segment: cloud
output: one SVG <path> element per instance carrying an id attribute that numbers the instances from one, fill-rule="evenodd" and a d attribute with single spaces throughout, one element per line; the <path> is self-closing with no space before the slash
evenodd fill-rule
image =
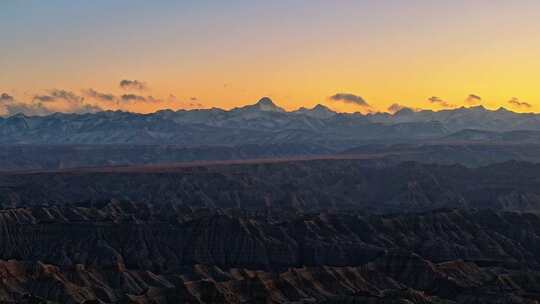
<path id="1" fill-rule="evenodd" d="M 134 104 L 135 103 L 156 103 L 162 101 L 151 96 L 144 96 L 136 94 L 131 93 L 125 94 L 119 95 L 121 96 L 116 96 L 112 94 L 99 92 L 93 89 L 86 89 L 88 90 L 83 90 L 83 94 L 89 98 L 95 99 L 104 102 L 117 102 L 115 103 L 121 102 Z M 170 102 L 177 100 L 174 95 L 170 94 L 167 100 Z"/>
<path id="2" fill-rule="evenodd" d="M 391 113 L 395 113 L 401 111 L 399 110 L 408 109 L 412 109 L 408 107 L 397 103 L 395 103 L 391 105 L 386 109 Z"/>
<path id="3" fill-rule="evenodd" d="M 21 113 L 26 115 L 31 116 L 39 115 L 40 116 L 54 113 L 49 110 L 42 104 L 39 103 L 35 104 L 28 104 L 20 102 L 14 102 L 6 105 L 0 106 L 0 114 L 3 115 L 10 116 Z"/>
<path id="4" fill-rule="evenodd" d="M 355 104 L 362 107 L 370 107 L 370 105 L 360 96 L 349 93 L 338 93 L 328 98 L 333 101 L 338 101 L 346 103 Z"/>
<path id="5" fill-rule="evenodd" d="M 52 102 L 60 100 L 62 100 L 73 103 L 81 103 L 85 100 L 84 99 L 83 97 L 79 96 L 74 93 L 70 91 L 54 89 L 53 88 L 48 95 L 38 95 L 34 96 L 34 100 L 36 100 L 42 102 Z"/>
<path id="6" fill-rule="evenodd" d="M 162 100 L 157 99 L 152 96 L 144 96 L 133 94 L 123 94 L 120 99 L 124 102 L 142 102 L 157 103 L 161 101 Z"/>
<path id="7" fill-rule="evenodd" d="M 124 94 L 113 94 L 105 92 L 101 92 L 93 88 L 90 88 L 77 91 L 72 91 L 60 89 L 55 89 L 47 90 L 29 95 L 26 100 L 20 100 L 6 93 L 0 93 L 0 115 L 6 115 L 10 116 L 18 113 L 22 113 L 29 116 L 36 115 L 48 115 L 56 112 L 71 113 L 85 113 L 102 111 L 106 109 L 110 110 L 141 111 L 154 111 L 167 108 L 175 109 L 184 108 L 205 107 L 200 102 L 198 97 L 189 97 L 183 101 L 171 94 L 163 98 L 153 96 L 135 92 L 124 92 Z M 142 82 L 136 81 L 128 81 L 130 86 L 137 83 L 142 84 Z"/>
<path id="8" fill-rule="evenodd" d="M 2 103 L 0 106 L 0 114 L 10 116 L 18 113 L 22 113 L 26 115 L 48 115 L 56 112 L 73 113 L 85 113 L 101 111 L 103 109 L 97 105 L 85 102 L 85 98 L 70 91 L 54 89 L 47 92 L 47 94 L 36 95 L 29 101 L 20 101 L 15 99 L 14 97 L 8 98 L 2 94 Z"/>
<path id="9" fill-rule="evenodd" d="M 83 94 L 88 97 L 91 98 L 100 100 L 105 101 L 115 101 L 116 99 L 116 97 L 112 94 L 106 93 L 102 93 L 90 88 L 91 89 L 83 90 Z"/>
<path id="10" fill-rule="evenodd" d="M 3 102 L 10 102 L 14 101 L 14 97 L 6 93 L 2 93 L 0 96 L 0 101 Z"/>
<path id="11" fill-rule="evenodd" d="M 155 100 L 155 102 L 160 102 L 165 101 L 169 107 L 174 108 L 178 108 L 179 105 L 182 108 L 203 108 L 204 106 L 203 104 L 199 102 L 199 98 L 195 97 L 190 97 L 187 101 L 183 101 L 179 99 L 174 95 L 173 94 L 169 94 L 168 98 L 164 100 Z"/>
<path id="12" fill-rule="evenodd" d="M 4 93 L 0 95 L 0 116 L 11 116 L 20 113 L 27 115 L 45 115 L 52 113 L 41 103 L 25 103 L 17 101 L 14 97 L 8 94 Z"/>
<path id="13" fill-rule="evenodd" d="M 64 90 L 58 90 L 56 89 L 51 91 L 52 96 L 56 98 L 75 101 L 80 101 L 84 99 L 83 97 L 79 96 L 72 92 Z"/>
<path id="14" fill-rule="evenodd" d="M 140 102 L 146 102 L 146 98 L 143 96 L 132 94 L 125 94 L 121 96 L 121 100 L 125 102 L 139 101 Z"/>
<path id="15" fill-rule="evenodd" d="M 169 103 L 178 103 L 180 102 L 178 98 L 174 95 L 173 94 L 169 94 L 169 95 L 166 100 Z"/>
<path id="16" fill-rule="evenodd" d="M 440 103 L 444 101 L 440 98 L 435 96 L 431 96 L 433 97 L 428 98 L 428 102 L 429 101 L 432 103 Z"/>
<path id="17" fill-rule="evenodd" d="M 529 103 L 524 101 L 520 101 L 518 98 L 514 97 L 512 99 L 507 102 L 510 104 L 519 107 L 530 108 L 533 106 Z"/>
<path id="18" fill-rule="evenodd" d="M 147 88 L 146 83 L 136 80 L 125 80 L 125 79 L 120 81 L 120 87 L 125 90 L 137 90 L 142 91 L 147 90 Z"/>
<path id="19" fill-rule="evenodd" d="M 37 95 L 32 99 L 42 102 L 50 102 L 55 100 L 54 97 L 47 95 Z"/>
<path id="20" fill-rule="evenodd" d="M 482 102 L 482 98 L 479 96 L 474 94 L 470 94 L 466 99 L 466 103 L 473 105 L 474 104 L 478 104 Z"/>
<path id="21" fill-rule="evenodd" d="M 163 100 L 155 98 L 152 96 L 147 96 L 146 99 L 147 102 L 156 103 L 160 102 Z"/>
<path id="22" fill-rule="evenodd" d="M 443 107 L 454 107 L 456 106 L 438 97 L 434 96 L 433 96 L 429 98 L 428 97 L 428 101 L 433 104 L 437 104 Z"/>

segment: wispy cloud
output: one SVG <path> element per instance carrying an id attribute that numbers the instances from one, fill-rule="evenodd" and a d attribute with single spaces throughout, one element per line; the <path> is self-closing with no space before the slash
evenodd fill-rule
<path id="1" fill-rule="evenodd" d="M 51 90 L 50 90 L 49 94 L 43 95 L 38 95 L 34 96 L 34 99 L 43 102 L 51 102 L 60 100 L 64 100 L 73 103 L 82 103 L 84 100 L 84 98 L 70 91 L 55 89 Z"/>
<path id="2" fill-rule="evenodd" d="M 146 98 L 142 96 L 134 94 L 125 94 L 121 96 L 121 100 L 126 102 L 135 101 L 146 101 Z"/>
<path id="3" fill-rule="evenodd" d="M 525 108 L 530 108 L 533 106 L 529 103 L 524 101 L 520 101 L 518 98 L 514 97 L 512 99 L 507 102 L 510 104 L 518 107 Z"/>
<path id="4" fill-rule="evenodd" d="M 83 94 L 87 97 L 93 99 L 104 102 L 107 104 L 112 105 L 111 103 L 114 102 L 114 104 L 125 103 L 133 104 L 140 103 L 157 103 L 163 101 L 152 96 L 145 96 L 131 93 L 123 94 L 119 96 L 109 93 L 103 93 L 98 91 L 94 89 L 86 89 L 88 90 L 83 90 Z M 177 100 L 172 93 L 166 101 L 174 102 Z"/>
<path id="5" fill-rule="evenodd" d="M 35 95 L 33 99 L 36 101 L 43 102 L 50 102 L 55 100 L 54 97 L 53 97 L 49 95 Z"/>
<path id="6" fill-rule="evenodd" d="M 370 107 L 370 106 L 361 96 L 349 93 L 337 93 L 337 94 L 330 96 L 329 99 L 333 101 L 338 101 L 353 104 L 355 104 L 362 107 Z"/>
<path id="7" fill-rule="evenodd" d="M 112 94 L 99 92 L 91 88 L 89 89 L 83 90 L 83 94 L 88 97 L 91 98 L 104 101 L 115 101 L 116 99 L 116 97 Z"/>
<path id="8" fill-rule="evenodd" d="M 29 116 L 42 115 L 46 115 L 54 113 L 48 109 L 41 104 L 28 104 L 20 102 L 14 102 L 9 104 L 3 105 L 0 106 L 0 115 L 11 116 L 17 114 L 24 114 Z"/>
<path id="9" fill-rule="evenodd" d="M 146 83 L 136 80 L 129 80 L 123 79 L 125 80 L 121 80 L 119 84 L 120 88 L 124 89 L 125 90 L 134 90 L 143 91 L 148 89 Z"/>
<path id="10" fill-rule="evenodd" d="M 52 89 L 43 91 L 29 95 L 27 94 L 26 100 L 18 100 L 16 96 L 12 96 L 7 93 L 0 93 L 0 115 L 5 115 L 10 116 L 18 113 L 22 113 L 28 115 L 45 115 L 57 112 L 74 113 L 82 113 L 102 111 L 106 109 L 109 110 L 140 111 L 144 112 L 155 111 L 163 109 L 198 108 L 204 107 L 199 98 L 194 96 L 181 100 L 172 94 L 162 98 L 135 92 L 126 92 L 123 94 L 115 94 L 101 91 L 91 88 L 78 90 L 78 92 L 61 89 Z M 119 84 L 127 90 L 136 89 L 138 90 L 147 88 L 144 82 L 133 80 L 123 80 Z"/>
<path id="11" fill-rule="evenodd" d="M 471 105 L 478 104 L 482 102 L 482 98 L 479 96 L 474 94 L 470 94 L 465 100 L 465 102 Z"/>
<path id="12" fill-rule="evenodd" d="M 410 107 L 396 103 L 395 103 L 391 105 L 386 109 L 391 113 L 395 113 L 400 111 L 401 110 L 405 109 L 409 109 L 413 110 Z"/>
<path id="13" fill-rule="evenodd" d="M 431 96 L 433 97 L 428 98 L 428 101 L 433 104 L 437 104 L 443 107 L 450 108 L 455 107 L 455 105 L 448 102 L 436 96 Z"/>
<path id="14" fill-rule="evenodd" d="M 6 93 L 2 93 L 0 96 L 0 101 L 3 102 L 10 102 L 14 101 L 14 97 Z"/>
<path id="15" fill-rule="evenodd" d="M 84 98 L 70 91 L 64 90 L 53 89 L 44 94 L 35 95 L 30 101 L 22 101 L 18 100 L 14 97 L 4 93 L 0 97 L 2 99 L 2 103 L 0 106 L 0 114 L 9 116 L 19 113 L 27 115 L 45 115 L 57 112 L 76 113 L 84 113 L 101 111 L 103 109 L 97 105 L 86 102 Z"/>

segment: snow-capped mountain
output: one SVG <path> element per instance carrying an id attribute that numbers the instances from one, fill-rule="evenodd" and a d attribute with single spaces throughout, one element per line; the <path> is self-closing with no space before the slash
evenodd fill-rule
<path id="1" fill-rule="evenodd" d="M 289 112 L 278 106 L 270 99 L 266 97 L 254 104 L 229 110 L 215 109 L 181 110 L 177 111 L 165 110 L 149 114 L 140 114 L 117 111 L 107 111 L 88 114 L 67 114 L 57 113 L 46 116 L 27 116 L 20 114 L 0 119 L 0 144 L 170 144 L 187 146 L 291 143 L 303 143 L 345 146 L 355 145 L 367 142 L 395 142 L 459 137 L 448 137 L 453 133 L 465 130 L 491 131 L 496 132 L 523 130 L 540 131 L 540 116 L 536 114 L 521 114 L 502 109 L 493 111 L 481 107 L 463 108 L 435 112 L 427 110 L 419 111 L 404 109 L 394 114 L 383 113 L 363 115 L 359 114 L 336 113 L 324 105 L 318 105 L 311 109 L 303 108 Z"/>

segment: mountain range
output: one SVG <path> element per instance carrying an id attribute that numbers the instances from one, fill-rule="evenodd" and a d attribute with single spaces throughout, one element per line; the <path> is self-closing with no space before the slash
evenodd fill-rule
<path id="1" fill-rule="evenodd" d="M 372 142 L 402 142 L 451 138 L 454 133 L 466 130 L 488 131 L 493 132 L 530 131 L 540 131 L 540 115 L 515 113 L 502 108 L 494 111 L 479 107 L 463 108 L 439 111 L 402 109 L 394 114 L 380 113 L 363 115 L 359 113 L 337 113 L 322 105 L 318 105 L 311 109 L 304 108 L 288 112 L 265 97 L 256 103 L 227 111 L 218 108 L 191 110 L 164 110 L 149 114 L 140 114 L 117 111 L 108 111 L 84 114 L 69 114 L 57 113 L 45 116 L 27 116 L 20 114 L 5 118 L 0 118 L 0 144 L 172 144 L 185 146 L 220 145 L 295 143 L 321 144 L 333 148 L 349 148 L 361 143 Z"/>
<path id="2" fill-rule="evenodd" d="M 323 105 L 288 112 L 268 98 L 263 98 L 254 104 L 232 109 L 164 110 L 149 114 L 141 114 L 118 111 L 108 111 L 84 114 L 57 113 L 45 116 L 27 116 L 20 114 L 0 119 L 0 170 L 30 170 L 104 166 L 146 165 L 201 161 L 309 158 L 382 158 L 403 161 L 417 161 L 425 163 L 463 164 L 469 166 L 481 166 L 511 160 L 540 162 L 540 115 L 515 113 L 504 109 L 489 110 L 480 106 L 440 111 L 402 109 L 394 114 L 384 113 L 368 114 L 335 112 Z"/>

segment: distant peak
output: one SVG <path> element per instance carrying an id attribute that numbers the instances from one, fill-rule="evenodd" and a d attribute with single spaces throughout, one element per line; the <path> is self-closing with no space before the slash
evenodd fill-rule
<path id="1" fill-rule="evenodd" d="M 312 110 L 321 111 L 327 111 L 334 112 L 331 109 L 326 106 L 321 104 L 317 104 Z"/>
<path id="2" fill-rule="evenodd" d="M 308 109 L 304 107 L 302 107 L 295 111 L 294 113 L 307 115 L 308 116 L 319 118 L 328 118 L 333 116 L 337 113 L 333 111 L 327 107 L 321 104 L 317 104 L 316 106 L 311 109 Z"/>
<path id="3" fill-rule="evenodd" d="M 477 105 L 479 106 L 474 106 L 466 108 L 464 109 L 466 110 L 473 111 L 477 111 L 482 112 L 488 110 L 482 105 Z"/>
<path id="4" fill-rule="evenodd" d="M 242 109 L 257 110 L 267 112 L 285 112 L 285 110 L 275 104 L 274 103 L 269 97 L 262 97 L 256 104 L 243 107 Z"/>
<path id="5" fill-rule="evenodd" d="M 25 119 L 30 117 L 25 114 L 21 112 L 20 112 L 18 113 L 17 113 L 13 115 L 12 115 L 8 118 L 14 118 L 21 119 L 19 118 Z"/>
<path id="6" fill-rule="evenodd" d="M 272 100 L 268 97 L 264 97 L 260 99 L 257 103 L 259 105 L 272 106 L 276 106 Z"/>
<path id="7" fill-rule="evenodd" d="M 405 107 L 401 109 L 394 113 L 394 115 L 406 115 L 413 114 L 414 112 L 414 110 L 408 107 Z"/>

